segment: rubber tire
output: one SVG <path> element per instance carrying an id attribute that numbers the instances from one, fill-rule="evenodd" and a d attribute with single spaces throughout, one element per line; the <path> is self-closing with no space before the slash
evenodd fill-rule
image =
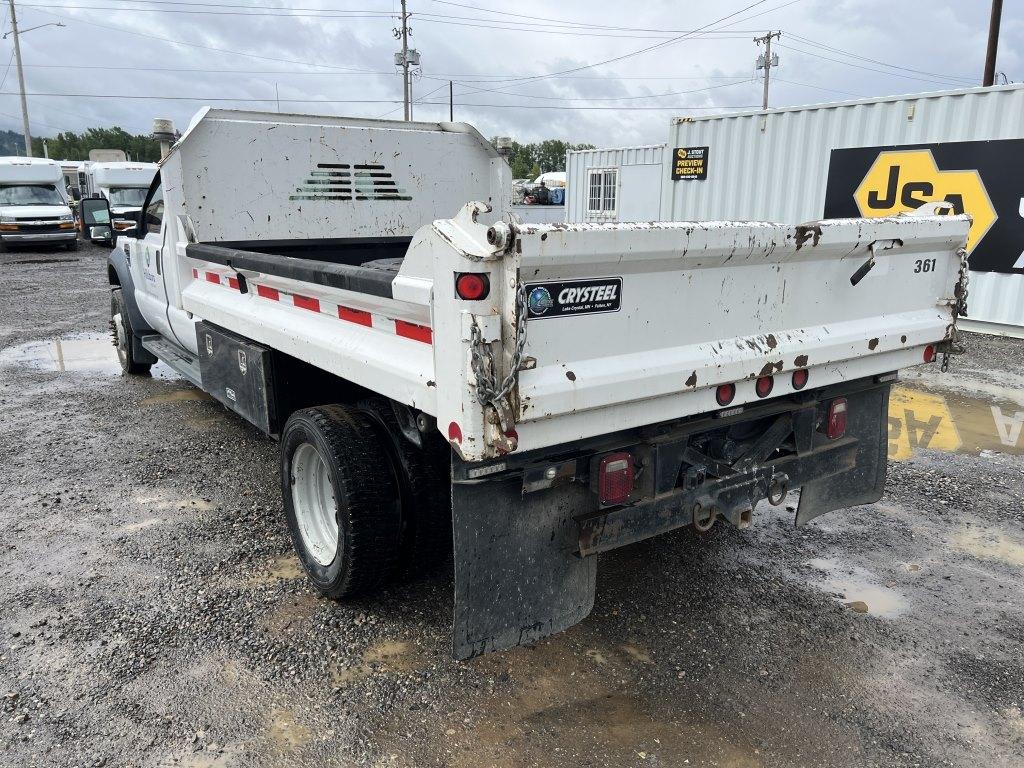
<path id="1" fill-rule="evenodd" d="M 400 494 L 397 478 L 385 445 L 386 435 L 367 414 L 349 405 L 327 405 L 297 411 L 289 417 L 280 440 L 282 496 L 286 520 L 295 550 L 311 582 L 318 591 L 334 599 L 369 593 L 381 585 L 393 571 L 398 558 L 401 527 Z M 305 442 L 314 445 L 327 465 L 338 506 L 338 545 L 334 560 L 324 567 L 307 551 L 296 519 L 291 490 L 291 459 L 296 449 Z"/>
<path id="2" fill-rule="evenodd" d="M 76 237 L 76 239 L 67 243 L 66 247 L 68 251 L 79 251 L 79 242 Z"/>
<path id="3" fill-rule="evenodd" d="M 401 556 L 394 573 L 395 577 L 412 577 L 431 572 L 447 561 L 453 546 L 451 514 L 450 456 L 452 448 L 438 435 L 423 435 L 424 448 L 418 448 L 402 434 L 397 417 L 390 401 L 383 397 L 375 397 L 359 402 L 358 407 L 377 420 L 389 437 L 387 444 L 392 462 L 399 471 L 402 517 L 402 524 L 399 550 Z"/>
<path id="4" fill-rule="evenodd" d="M 114 346 L 117 351 L 122 370 L 126 375 L 149 375 L 152 363 L 148 361 L 144 362 L 135 358 L 133 341 L 134 335 L 129 314 L 124 303 L 122 288 L 116 287 L 111 290 L 111 319 L 110 323 Z M 125 346 L 122 347 L 114 319 L 119 313 L 124 333 Z"/>

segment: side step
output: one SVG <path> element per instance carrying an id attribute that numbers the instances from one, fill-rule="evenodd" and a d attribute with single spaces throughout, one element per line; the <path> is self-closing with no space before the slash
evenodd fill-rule
<path id="1" fill-rule="evenodd" d="M 140 337 L 142 346 L 194 385 L 202 389 L 202 378 L 198 359 L 185 349 L 157 334 L 153 334 Z"/>

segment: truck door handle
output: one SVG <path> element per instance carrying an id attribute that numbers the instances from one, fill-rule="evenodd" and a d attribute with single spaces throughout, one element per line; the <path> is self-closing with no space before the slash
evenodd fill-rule
<path id="1" fill-rule="evenodd" d="M 157 249 L 155 253 L 156 271 L 159 276 L 161 273 L 161 250 Z"/>

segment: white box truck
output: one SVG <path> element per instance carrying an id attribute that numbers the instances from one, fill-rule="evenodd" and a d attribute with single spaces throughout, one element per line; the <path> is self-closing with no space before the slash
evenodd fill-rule
<path id="1" fill-rule="evenodd" d="M 12 245 L 60 244 L 72 250 L 77 249 L 78 243 L 73 213 L 69 207 L 62 168 L 56 161 L 40 158 L 12 157 L 0 157 L 0 251 Z"/>
<path id="2" fill-rule="evenodd" d="M 114 238 L 120 233 L 137 226 L 137 215 L 141 210 L 146 193 L 151 185 L 158 169 L 157 163 L 121 162 L 91 162 L 87 169 L 89 193 L 93 196 L 98 195 L 108 199 Z"/>
<path id="3" fill-rule="evenodd" d="M 684 525 L 707 529 L 719 519 L 744 528 L 762 499 L 777 504 L 799 488 L 798 525 L 831 510 L 879 500 L 886 476 L 886 418 L 890 388 L 901 368 L 931 362 L 951 351 L 965 295 L 967 217 L 931 215 L 786 224 L 741 222 L 522 225 L 505 219 L 510 168 L 485 139 L 466 124 L 399 122 L 206 109 L 172 148 L 144 202 L 141 224 L 109 257 L 112 321 L 118 353 L 126 373 L 143 373 L 159 358 L 280 444 L 282 503 L 296 553 L 314 587 L 335 599 L 371 590 L 397 573 L 448 549 L 454 556 L 454 653 L 460 658 L 526 643 L 573 625 L 592 610 L 598 554 Z"/>

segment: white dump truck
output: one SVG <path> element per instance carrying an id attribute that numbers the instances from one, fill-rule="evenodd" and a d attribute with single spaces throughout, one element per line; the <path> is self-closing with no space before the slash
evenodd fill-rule
<path id="1" fill-rule="evenodd" d="M 171 149 L 145 199 L 140 225 L 109 256 L 112 326 L 123 369 L 139 375 L 160 359 L 280 444 L 281 500 L 295 550 L 313 586 L 336 599 L 367 591 L 450 550 L 454 561 L 454 652 L 459 659 L 529 642 L 576 624 L 592 610 L 599 554 L 681 526 L 750 525 L 760 501 L 778 504 L 799 489 L 798 525 L 831 510 L 878 501 L 886 476 L 889 389 L 901 368 L 933 362 L 951 352 L 965 301 L 967 217 L 935 215 L 790 224 L 746 222 L 523 225 L 507 218 L 510 168 L 482 136 L 466 124 L 399 122 L 206 109 Z"/>
<path id="2" fill-rule="evenodd" d="M 90 162 L 87 167 L 88 187 L 89 194 L 93 196 L 99 195 L 109 200 L 109 205 L 114 239 L 120 233 L 136 226 L 137 218 L 146 194 L 158 170 L 156 163 L 121 162 Z"/>
<path id="3" fill-rule="evenodd" d="M 0 250 L 12 245 L 59 244 L 73 250 L 79 247 L 74 219 L 67 196 L 62 168 L 56 161 L 40 158 L 12 157 L 0 157 Z"/>

